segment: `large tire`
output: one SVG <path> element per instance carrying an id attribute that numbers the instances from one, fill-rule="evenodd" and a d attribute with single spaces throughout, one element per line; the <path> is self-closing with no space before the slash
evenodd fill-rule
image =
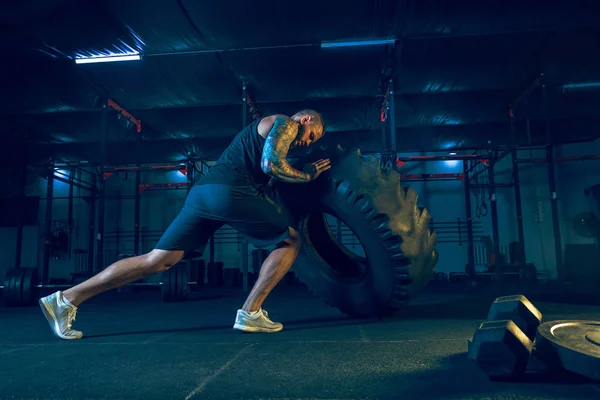
<path id="1" fill-rule="evenodd" d="M 399 309 L 428 284 L 439 255 L 434 248 L 436 242 L 436 234 L 429 231 L 430 216 L 427 210 L 417 207 L 417 196 L 413 189 L 404 189 L 400 184 L 400 176 L 395 170 L 381 170 L 378 158 L 371 156 L 363 156 L 358 152 L 344 152 L 339 149 L 337 155 L 328 155 L 332 160 L 333 167 L 313 182 L 305 185 L 279 184 L 275 187 L 278 200 L 290 215 L 304 241 L 294 269 L 300 280 L 314 293 L 322 298 L 330 305 L 349 315 L 362 317 L 387 316 Z M 325 213 L 338 218 L 350 228 L 357 237 L 363 248 L 366 257 L 357 256 L 338 241 L 324 218 Z M 299 161 L 303 163 L 316 157 L 310 157 Z"/>

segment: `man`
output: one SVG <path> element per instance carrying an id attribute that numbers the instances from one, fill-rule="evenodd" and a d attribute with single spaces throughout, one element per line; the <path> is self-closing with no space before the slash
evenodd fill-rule
<path id="1" fill-rule="evenodd" d="M 80 339 L 83 333 L 72 328 L 79 305 L 86 300 L 101 293 L 167 270 L 193 251 L 203 251 L 211 235 L 224 224 L 228 224 L 245 236 L 258 247 L 276 246 L 262 265 L 258 279 L 242 308 L 237 311 L 234 329 L 250 332 L 278 332 L 283 328 L 282 324 L 271 321 L 266 311 L 262 309 L 263 302 L 274 287 L 289 270 L 297 256 L 301 244 L 299 235 L 289 224 L 282 211 L 264 192 L 264 186 L 272 179 L 293 183 L 303 183 L 313 181 L 324 171 L 330 168 L 330 160 L 321 160 L 308 164 L 300 171 L 291 167 L 286 158 L 289 148 L 310 146 L 324 135 L 325 128 L 321 115 L 313 110 L 302 110 L 291 117 L 272 115 L 253 122 L 239 133 L 210 170 L 204 175 L 190 191 L 182 209 L 152 251 L 146 254 L 117 261 L 93 277 L 63 292 L 59 291 L 49 296 L 40 299 L 39 304 L 55 335 L 62 339 Z"/>

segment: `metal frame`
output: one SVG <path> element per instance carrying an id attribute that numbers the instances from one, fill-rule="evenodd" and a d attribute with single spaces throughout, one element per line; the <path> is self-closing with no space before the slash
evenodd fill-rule
<path id="1" fill-rule="evenodd" d="M 465 270 L 469 281 L 474 282 L 475 280 L 475 258 L 474 249 L 473 226 L 471 202 L 471 191 L 469 175 L 469 168 L 467 160 L 463 160 L 463 179 L 466 211 L 467 227 L 468 255 L 468 261 Z"/>
<path id="2" fill-rule="evenodd" d="M 395 103 L 394 80 L 388 78 L 381 110 L 381 116 L 384 150 L 381 157 L 394 155 L 397 168 L 408 162 L 416 162 L 458 160 L 463 162 L 463 174 L 403 174 L 401 179 L 415 181 L 461 180 L 464 184 L 469 248 L 467 270 L 468 274 L 474 274 L 473 231 L 470 192 L 472 188 L 489 187 L 492 194 L 491 212 L 494 247 L 494 254 L 499 250 L 498 216 L 495 192 L 497 187 L 514 186 L 520 246 L 518 256 L 521 263 L 526 263 L 519 171 L 518 163 L 547 162 L 552 211 L 555 246 L 559 279 L 564 279 L 565 273 L 562 258 L 562 247 L 558 214 L 554 162 L 591 159 L 600 159 L 600 156 L 593 155 L 573 157 L 554 157 L 554 145 L 552 138 L 547 92 L 544 74 L 539 74 L 509 106 L 511 144 L 507 146 L 498 146 L 487 155 L 466 154 L 461 155 L 409 156 L 397 156 L 396 150 Z M 141 189 L 158 188 L 160 184 L 141 184 L 141 172 L 148 170 L 175 170 L 181 167 L 175 165 L 142 167 L 139 163 L 134 167 L 121 167 L 109 168 L 107 164 L 108 136 L 108 112 L 111 107 L 137 126 L 137 133 L 141 133 L 141 122 L 112 100 L 107 98 L 102 107 L 102 125 L 101 162 L 97 175 L 92 174 L 92 185 L 74 180 L 73 168 L 80 166 L 93 166 L 87 163 L 66 163 L 71 169 L 68 180 L 54 174 L 51 162 L 48 168 L 48 180 L 46 198 L 46 222 L 44 238 L 44 248 L 42 282 L 47 284 L 50 252 L 49 242 L 51 226 L 53 190 L 54 180 L 62 181 L 69 184 L 69 222 L 72 218 L 73 186 L 90 190 L 92 193 L 89 199 L 91 217 L 88 268 L 90 274 L 94 273 L 94 262 L 99 269 L 103 264 L 104 226 L 106 201 L 107 197 L 105 180 L 115 172 L 126 171 L 135 171 L 136 183 L 136 193 L 131 197 L 135 199 L 134 234 L 134 250 L 139 251 L 139 220 Z M 544 113 L 545 131 L 548 142 L 547 147 L 532 146 L 529 122 L 527 117 L 527 133 L 529 146 L 518 146 L 515 124 L 515 110 L 523 105 L 527 106 L 528 96 L 539 87 L 541 90 Z M 512 185 L 498 184 L 495 179 L 494 170 L 495 164 L 509 153 L 512 157 L 513 177 L 514 181 Z M 242 126 L 248 125 L 248 112 L 255 118 L 260 117 L 260 112 L 248 93 L 248 84 L 245 80 L 242 84 Z M 489 161 L 488 169 L 491 182 L 487 185 L 474 185 L 472 172 L 473 166 L 469 167 L 469 162 Z M 248 291 L 248 243 L 245 239 L 242 243 L 242 269 L 244 290 Z M 517 149 L 546 149 L 546 158 L 518 159 Z M 176 187 L 190 189 L 194 181 L 192 161 L 201 159 L 190 154 L 187 159 L 188 181 L 184 184 L 180 184 Z M 22 243 L 22 227 L 20 223 L 17 244 L 17 264 L 20 264 Z M 213 234 L 210 239 L 210 262 L 214 262 L 214 249 L 215 239 Z M 94 259 L 95 244 L 97 244 L 97 253 Z M 96 216 L 96 200 L 98 200 L 98 212 Z M 505 150 L 499 157 L 498 153 L 500 149 Z"/>
<path id="3" fill-rule="evenodd" d="M 24 200 L 26 195 L 27 165 L 24 163 L 21 168 L 21 172 L 19 190 L 19 196 L 20 200 L 18 203 L 18 207 L 19 219 L 17 229 L 16 258 L 15 256 L 15 268 L 21 268 L 22 256 L 23 233 L 24 223 L 24 214 L 23 210 L 24 204 Z"/>
<path id="4" fill-rule="evenodd" d="M 546 159 L 532 159 L 528 160 L 518 159 L 516 152 L 517 148 L 515 144 L 513 151 L 513 167 L 516 172 L 515 178 L 518 182 L 518 171 L 517 164 L 523 162 L 545 162 L 547 163 L 553 230 L 557 275 L 559 281 L 564 281 L 566 276 L 563 258 L 562 242 L 560 230 L 560 220 L 559 220 L 556 188 L 555 163 L 557 160 L 554 156 L 554 142 L 551 131 L 551 121 L 549 111 L 549 104 L 545 74 L 543 73 L 536 77 L 532 84 L 528 85 L 525 89 L 510 106 L 511 128 L 514 132 L 514 113 L 516 108 L 522 103 L 528 106 L 528 96 L 539 87 L 541 91 L 544 126 L 547 144 L 545 148 L 546 154 Z M 528 143 L 531 144 L 530 122 L 528 116 L 526 119 L 526 130 Z M 584 157 L 566 157 L 561 161 L 579 160 L 584 159 Z M 520 225 L 518 229 L 522 230 L 522 221 L 519 221 Z M 524 252 L 524 240 L 520 243 Z M 516 202 L 520 207 L 520 199 Z M 591 156 L 592 159 L 598 156 Z"/>
<path id="5" fill-rule="evenodd" d="M 493 245 L 492 264 L 495 264 L 497 257 L 500 253 L 500 245 L 498 220 L 497 201 L 496 192 L 495 169 L 496 160 L 494 155 L 491 159 L 488 168 L 488 172 L 490 196 L 490 210 L 492 226 L 492 237 Z M 496 278 L 499 283 L 502 279 L 501 269 L 496 267 Z"/>
<path id="6" fill-rule="evenodd" d="M 566 277 L 563 260 L 562 243 L 560 231 L 560 223 L 558 213 L 555 172 L 554 157 L 554 141 L 551 132 L 551 123 L 549 113 L 549 109 L 547 92 L 545 78 L 544 74 L 541 74 L 541 84 L 545 132 L 548 145 L 546 150 L 548 173 L 552 217 L 553 223 L 553 229 L 555 244 L 555 251 L 557 267 L 557 272 L 558 280 L 564 281 Z"/>
<path id="7" fill-rule="evenodd" d="M 104 231 L 106 196 L 106 180 L 104 177 L 104 168 L 106 167 L 107 159 L 108 133 L 108 105 L 103 103 L 102 114 L 102 135 L 103 135 L 101 143 L 101 164 L 99 174 L 102 178 L 98 183 L 99 188 L 98 193 L 98 204 L 97 227 L 96 238 L 97 242 L 96 257 L 96 270 L 100 269 L 103 264 Z"/>
<path id="8" fill-rule="evenodd" d="M 74 192 L 74 188 L 73 184 L 74 180 L 75 168 L 71 167 L 69 169 L 69 181 L 68 208 L 68 218 L 69 240 L 68 244 L 69 250 L 69 259 L 71 259 L 72 253 L 72 242 L 73 222 L 72 224 L 73 218 L 73 208 Z"/>
<path id="9" fill-rule="evenodd" d="M 388 78 L 383 101 L 380 112 L 380 118 L 382 125 L 382 149 L 380 163 L 383 168 L 394 168 L 393 163 L 395 159 L 397 162 L 396 143 L 395 110 L 394 93 L 394 79 Z"/>
<path id="10" fill-rule="evenodd" d="M 515 195 L 517 199 L 517 219 L 522 222 L 522 216 L 520 200 L 520 185 L 516 163 L 513 163 L 513 173 L 514 183 L 500 184 L 496 182 L 494 172 L 495 164 L 508 155 L 513 154 L 513 150 L 508 149 L 499 154 L 499 149 L 495 149 L 486 154 L 467 154 L 422 156 L 396 156 L 396 169 L 409 162 L 426 162 L 454 160 L 459 160 L 463 162 L 463 173 L 425 174 L 401 174 L 401 181 L 439 181 L 460 180 L 464 185 L 464 190 L 467 226 L 468 260 L 465 269 L 469 281 L 473 282 L 475 278 L 475 261 L 472 212 L 471 207 L 471 188 L 489 188 L 490 192 L 494 255 L 500 254 L 498 218 L 496 198 L 496 188 L 501 187 L 515 187 Z M 489 174 L 490 180 L 488 184 L 478 185 L 472 183 L 472 179 L 484 172 L 485 168 L 481 171 L 473 174 L 474 167 L 480 163 L 486 166 Z M 522 244 L 521 230 L 519 235 Z M 525 255 L 523 251 L 523 264 Z"/>
<path id="11" fill-rule="evenodd" d="M 49 284 L 49 266 L 50 258 L 51 238 L 52 234 L 51 230 L 52 218 L 53 194 L 54 188 L 54 168 L 51 162 L 47 166 L 47 178 L 46 201 L 46 206 L 44 222 L 44 241 L 42 265 L 42 272 L 41 276 L 42 284 Z"/>
<path id="12" fill-rule="evenodd" d="M 241 251 L 242 255 L 241 260 L 241 264 L 243 283 L 243 290 L 248 291 L 249 282 L 248 275 L 249 263 L 248 256 L 249 248 L 249 244 L 247 239 L 243 239 L 242 242 Z M 242 85 L 242 127 L 245 127 L 248 123 L 248 119 L 247 86 L 247 82 L 243 80 Z M 214 237 L 211 243 L 211 248 L 214 248 Z"/>
<path id="13" fill-rule="evenodd" d="M 134 192 L 135 190 L 134 219 L 133 223 L 134 229 L 134 247 L 133 252 L 135 255 L 139 255 L 140 243 L 140 216 L 141 198 L 141 194 L 139 189 L 141 182 L 141 173 L 140 169 L 135 171 L 135 185 Z M 137 130 L 138 134 L 136 139 L 138 143 L 142 140 L 141 123 L 140 123 Z M 140 168 L 140 163 L 136 165 Z"/>
<path id="14" fill-rule="evenodd" d="M 95 239 L 96 217 L 96 201 L 98 197 L 98 191 L 97 187 L 98 175 L 96 174 L 92 174 L 92 185 L 93 189 L 90 197 L 89 204 L 90 205 L 89 212 L 89 226 L 88 251 L 88 257 L 87 274 L 90 278 L 94 272 Z"/>
<path id="15" fill-rule="evenodd" d="M 46 166 L 46 177 L 47 181 L 46 196 L 42 199 L 46 201 L 46 207 L 44 219 L 44 235 L 41 278 L 42 284 L 48 284 L 49 280 L 49 267 L 51 255 L 52 229 L 52 218 L 53 204 L 54 200 L 63 199 L 68 199 L 69 243 L 69 260 L 72 255 L 72 235 L 73 203 L 74 198 L 76 198 L 73 194 L 73 188 L 76 187 L 91 191 L 91 196 L 77 196 L 77 198 L 82 198 L 88 200 L 90 207 L 90 232 L 88 246 L 88 273 L 91 277 L 93 273 L 95 238 L 95 224 L 94 220 L 96 217 L 95 208 L 95 203 L 98 196 L 96 185 L 96 175 L 92 173 L 92 184 L 88 184 L 74 177 L 75 168 L 71 166 L 68 180 L 56 173 L 56 164 L 50 160 Z M 53 197 L 55 180 L 69 184 L 69 195 L 66 197 Z M 22 247 L 22 225 L 17 234 L 17 252 L 18 256 L 16 266 L 20 267 L 21 260 L 20 247 Z"/>

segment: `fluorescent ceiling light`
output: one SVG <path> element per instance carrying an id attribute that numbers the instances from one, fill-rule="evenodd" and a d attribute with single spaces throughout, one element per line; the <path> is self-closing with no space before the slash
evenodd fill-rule
<path id="1" fill-rule="evenodd" d="M 566 84 L 562 85 L 562 88 L 567 89 L 586 88 L 591 88 L 600 87 L 600 82 L 583 82 L 585 83 L 580 83 Z"/>
<path id="2" fill-rule="evenodd" d="M 454 156 L 458 154 L 455 152 L 450 152 L 449 154 L 450 156 Z"/>
<path id="3" fill-rule="evenodd" d="M 397 39 L 381 39 L 379 40 L 372 40 L 352 41 L 330 42 L 322 42 L 321 45 L 322 48 L 343 47 L 369 46 L 376 45 L 390 44 L 394 43 Z"/>
<path id="4" fill-rule="evenodd" d="M 76 64 L 98 63 L 107 62 L 128 61 L 141 60 L 141 56 L 138 54 L 136 55 L 123 55 L 107 56 L 103 57 L 101 56 L 97 56 L 81 58 L 76 58 L 75 60 Z"/>

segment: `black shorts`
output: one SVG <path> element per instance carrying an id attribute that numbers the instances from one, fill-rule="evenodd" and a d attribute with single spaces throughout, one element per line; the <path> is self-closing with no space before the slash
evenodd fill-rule
<path id="1" fill-rule="evenodd" d="M 184 250 L 184 257 L 196 256 L 203 252 L 210 237 L 213 233 L 224 225 L 228 225 L 235 229 L 258 248 L 265 248 L 282 242 L 290 236 L 290 224 L 289 220 L 281 208 L 262 190 L 253 186 L 233 186 L 221 184 L 205 184 L 192 187 L 180 212 L 158 242 L 154 249 L 167 250 Z"/>

